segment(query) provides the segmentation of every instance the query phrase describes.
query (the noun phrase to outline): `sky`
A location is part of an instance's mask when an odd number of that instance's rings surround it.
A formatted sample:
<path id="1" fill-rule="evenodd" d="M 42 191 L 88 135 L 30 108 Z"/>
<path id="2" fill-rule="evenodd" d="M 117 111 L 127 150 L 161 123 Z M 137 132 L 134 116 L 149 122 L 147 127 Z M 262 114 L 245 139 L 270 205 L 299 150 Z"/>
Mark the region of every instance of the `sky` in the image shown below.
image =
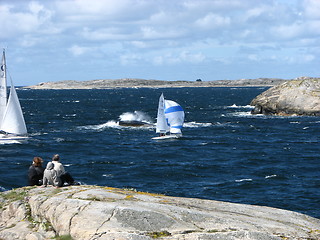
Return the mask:
<path id="1" fill-rule="evenodd" d="M 9 74 L 16 86 L 26 86 L 51 81 L 133 78 L 167 80 L 185 80 L 194 81 L 199 78 L 204 81 L 261 78 L 277 78 L 290 79 L 303 76 L 320 77 L 320 0 L 40 0 L 36 1 L 24 0 L 0 0 L 0 47 L 5 49 Z"/>

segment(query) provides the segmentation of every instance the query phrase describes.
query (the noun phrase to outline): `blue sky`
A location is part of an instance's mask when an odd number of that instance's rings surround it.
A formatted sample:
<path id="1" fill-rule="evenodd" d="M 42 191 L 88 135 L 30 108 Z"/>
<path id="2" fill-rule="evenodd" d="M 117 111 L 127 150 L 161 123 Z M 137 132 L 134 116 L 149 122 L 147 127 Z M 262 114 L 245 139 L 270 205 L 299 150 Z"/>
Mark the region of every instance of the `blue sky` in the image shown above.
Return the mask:
<path id="1" fill-rule="evenodd" d="M 0 0 L 0 19 L 1 25 L 0 46 L 6 50 L 8 68 L 15 85 L 30 85 L 48 81 L 135 78 L 167 80 L 214 80 L 268 77 L 289 79 L 303 76 L 320 77 L 320 0 L 314 0 L 146 0 L 43 0 L 39 1 L 17 0 Z"/>

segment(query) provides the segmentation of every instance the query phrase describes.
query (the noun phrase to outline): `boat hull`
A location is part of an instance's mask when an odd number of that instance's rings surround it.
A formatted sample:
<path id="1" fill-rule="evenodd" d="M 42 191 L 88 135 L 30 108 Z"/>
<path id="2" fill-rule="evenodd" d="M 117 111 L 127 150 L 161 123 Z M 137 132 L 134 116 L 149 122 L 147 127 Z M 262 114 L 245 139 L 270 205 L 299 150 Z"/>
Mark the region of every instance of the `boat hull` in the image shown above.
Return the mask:
<path id="1" fill-rule="evenodd" d="M 121 126 L 125 126 L 138 127 L 144 126 L 148 126 L 151 124 L 144 122 L 140 121 L 136 121 L 135 120 L 131 121 L 119 121 L 119 125 Z"/>
<path id="2" fill-rule="evenodd" d="M 161 140 L 176 139 L 180 138 L 182 137 L 181 133 L 180 135 L 176 134 L 169 134 L 171 135 L 167 135 L 155 137 L 151 138 L 154 140 Z"/>
<path id="3" fill-rule="evenodd" d="M 10 135 L 0 134 L 0 141 L 4 141 L 19 140 L 25 140 L 29 138 L 26 136 L 18 136 Z"/>

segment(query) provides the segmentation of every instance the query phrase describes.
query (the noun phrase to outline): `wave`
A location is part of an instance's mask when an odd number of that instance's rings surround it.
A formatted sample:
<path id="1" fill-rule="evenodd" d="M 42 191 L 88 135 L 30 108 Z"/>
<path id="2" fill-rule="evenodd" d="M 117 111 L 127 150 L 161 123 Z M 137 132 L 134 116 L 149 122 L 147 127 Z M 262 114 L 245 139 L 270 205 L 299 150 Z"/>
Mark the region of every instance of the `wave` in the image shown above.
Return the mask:
<path id="1" fill-rule="evenodd" d="M 235 180 L 235 182 L 251 182 L 254 180 L 252 179 L 238 179 L 240 180 Z"/>
<path id="2" fill-rule="evenodd" d="M 225 117 L 225 115 L 229 115 L 239 117 L 247 117 L 258 118 L 265 117 L 265 115 L 261 114 L 256 114 L 254 115 L 250 112 L 252 111 L 248 111 L 244 112 L 242 111 L 240 112 L 236 112 L 227 114 L 223 114 Z"/>
<path id="3" fill-rule="evenodd" d="M 119 117 L 120 121 L 137 121 L 149 123 L 153 123 L 152 119 L 148 114 L 141 111 L 135 111 L 133 112 L 128 112 L 122 113 Z"/>
<path id="4" fill-rule="evenodd" d="M 115 120 L 111 120 L 105 123 L 96 125 L 92 125 L 82 126 L 78 127 L 78 129 L 83 130 L 89 130 L 102 131 L 107 128 L 121 128 L 121 126 L 119 126 L 119 122 L 113 121 Z"/>
<path id="5" fill-rule="evenodd" d="M 251 105 L 239 106 L 235 104 L 234 104 L 230 106 L 225 107 L 228 108 L 242 108 L 240 109 L 244 108 L 248 108 L 252 109 L 255 107 Z"/>
<path id="6" fill-rule="evenodd" d="M 125 112 L 120 115 L 118 119 L 120 120 L 110 120 L 105 123 L 96 125 L 80 126 L 81 127 L 77 127 L 82 130 L 88 130 L 103 131 L 103 130 L 108 128 L 125 129 L 150 129 L 155 128 L 155 123 L 153 122 L 151 117 L 147 114 L 141 111 L 136 111 L 132 112 Z M 192 128 L 209 127 L 213 125 L 212 123 L 187 122 L 185 122 L 184 125 L 185 128 Z M 119 124 L 120 121 L 137 121 L 146 123 L 146 125 L 138 126 L 124 126 Z"/>
<path id="7" fill-rule="evenodd" d="M 206 123 L 190 122 L 185 122 L 183 126 L 187 128 L 194 128 L 205 127 L 209 127 L 213 125 L 212 123 Z"/>
<path id="8" fill-rule="evenodd" d="M 155 128 L 155 124 L 154 123 L 150 123 L 146 125 L 135 127 L 137 126 L 125 126 L 119 125 L 119 121 L 111 120 L 110 120 L 107 122 L 102 124 L 94 125 L 82 126 L 78 127 L 78 129 L 83 130 L 87 130 L 102 131 L 109 128 L 122 129 L 143 129 L 141 130 L 149 129 L 153 129 Z M 205 123 L 191 122 L 187 122 L 183 124 L 184 128 L 196 128 L 209 127 L 213 125 L 212 123 Z"/>
<path id="9" fill-rule="evenodd" d="M 277 177 L 277 175 L 267 175 L 269 176 L 265 176 L 265 180 L 266 179 Z"/>
<path id="10" fill-rule="evenodd" d="M 22 144 L 22 142 L 18 140 L 1 140 L 0 138 L 0 145 L 11 144 Z"/>
<path id="11" fill-rule="evenodd" d="M 258 180 L 262 180 L 260 179 L 245 178 L 243 179 L 238 179 L 234 181 L 236 182 L 253 182 Z M 271 174 L 273 175 L 267 175 L 263 178 L 266 179 L 276 178 L 279 176 L 275 174 Z"/>

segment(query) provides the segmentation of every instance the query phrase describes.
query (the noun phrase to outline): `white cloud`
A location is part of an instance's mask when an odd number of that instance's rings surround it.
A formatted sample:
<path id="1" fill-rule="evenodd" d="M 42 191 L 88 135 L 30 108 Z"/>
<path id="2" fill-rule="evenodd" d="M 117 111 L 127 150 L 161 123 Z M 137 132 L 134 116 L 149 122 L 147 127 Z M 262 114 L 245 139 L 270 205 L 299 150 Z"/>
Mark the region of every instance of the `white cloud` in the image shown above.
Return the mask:
<path id="1" fill-rule="evenodd" d="M 202 18 L 198 19 L 195 23 L 195 25 L 201 28 L 208 29 L 212 29 L 222 27 L 227 27 L 230 25 L 231 21 L 229 17 L 223 17 L 219 15 L 211 13 L 208 13 L 207 15 Z"/>
<path id="2" fill-rule="evenodd" d="M 141 61 L 141 57 L 140 55 L 132 54 L 127 54 L 120 56 L 120 61 L 121 65 L 125 66 L 130 65 L 135 65 L 139 62 Z"/>
<path id="3" fill-rule="evenodd" d="M 182 51 L 178 53 L 167 53 L 163 55 L 154 56 L 152 60 L 153 64 L 156 65 L 174 65 L 183 63 L 188 64 L 197 64 L 201 63 L 205 61 L 206 57 L 204 54 L 200 53 L 191 53 L 187 51 Z"/>
<path id="4" fill-rule="evenodd" d="M 74 45 L 67 50 L 72 53 L 75 56 L 79 56 L 84 54 L 91 49 L 87 47 L 83 47 L 76 45 Z"/>
<path id="5" fill-rule="evenodd" d="M 320 1 L 318 0 L 304 0 L 303 4 L 304 8 L 304 12 L 306 17 L 310 19 L 320 19 Z"/>
<path id="6" fill-rule="evenodd" d="M 186 33 L 182 30 L 178 28 L 179 29 L 167 29 L 169 28 L 164 29 L 160 28 L 156 29 L 155 27 L 149 26 L 142 26 L 140 30 L 141 30 L 141 35 L 142 39 L 152 39 L 156 40 L 161 39 L 169 39 L 183 37 L 185 34 Z"/>
<path id="7" fill-rule="evenodd" d="M 0 34 L 0 39 L 8 39 L 6 38 L 21 36 L 21 34 L 33 34 L 43 31 L 47 33 L 48 24 L 52 16 L 52 12 L 37 2 L 31 2 L 26 2 L 28 3 L 23 11 L 19 11 L 13 4 L 4 4 L 0 5 L 0 15 L 1 29 L 4 34 Z"/>
<path id="8" fill-rule="evenodd" d="M 155 78 L 167 71 L 166 67 L 172 66 L 176 69 L 186 66 L 196 67 L 201 66 L 210 66 L 218 64 L 227 68 L 245 62 L 266 64 L 270 62 L 282 64 L 306 64 L 312 65 L 319 61 L 320 15 L 320 0 L 312 0 L 295 1 L 287 0 L 275 0 L 271 1 L 259 0 L 177 0 L 173 1 L 161 0 L 60 0 L 40 1 L 22 0 L 18 1 L 6 0 L 0 0 L 0 16 L 1 28 L 0 43 L 6 45 L 10 42 L 11 48 L 23 50 L 28 49 L 28 56 L 21 56 L 25 59 L 31 55 L 43 60 L 38 63 L 39 67 L 48 62 L 52 63 L 51 58 L 59 57 L 67 50 L 69 54 L 64 55 L 64 62 L 69 64 L 80 65 L 76 61 L 88 56 L 94 64 L 95 72 L 98 73 L 109 66 L 116 73 L 131 71 L 134 76 L 136 69 L 143 69 Z M 183 74 L 180 70 L 171 74 Z M 66 77 L 54 75 L 58 78 L 65 79 Z M 60 67 L 71 68 L 68 64 Z M 157 72 L 151 73 L 155 69 L 162 69 Z M 124 68 L 123 66 L 135 66 L 131 68 Z M 112 57 L 113 61 L 104 61 Z M 60 70 L 61 75 L 67 71 Z M 75 71 L 76 75 L 82 71 Z M 90 80 L 90 75 L 85 77 Z M 298 49 L 309 49 L 303 51 Z"/>
<path id="9" fill-rule="evenodd" d="M 180 59 L 183 61 L 193 63 L 200 63 L 204 61 L 206 57 L 201 53 L 194 53 L 194 54 L 187 51 L 184 51 L 180 53 Z"/>

